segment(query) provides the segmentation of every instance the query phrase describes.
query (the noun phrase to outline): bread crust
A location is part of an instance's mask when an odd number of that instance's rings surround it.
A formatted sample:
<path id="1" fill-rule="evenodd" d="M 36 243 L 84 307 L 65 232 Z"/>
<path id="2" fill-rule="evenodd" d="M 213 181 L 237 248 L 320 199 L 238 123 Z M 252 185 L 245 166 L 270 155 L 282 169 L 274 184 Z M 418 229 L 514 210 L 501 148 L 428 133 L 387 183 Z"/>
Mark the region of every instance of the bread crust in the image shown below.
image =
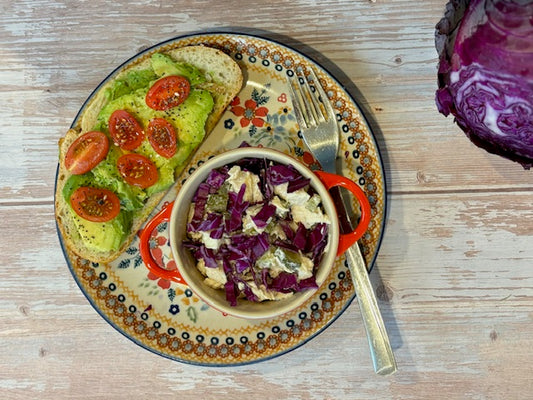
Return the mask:
<path id="1" fill-rule="evenodd" d="M 72 142 L 83 133 L 90 131 L 95 124 L 99 113 L 102 108 L 106 104 L 105 91 L 114 81 L 133 69 L 148 68 L 150 61 L 146 56 L 141 62 L 128 66 L 109 81 L 102 85 L 86 105 L 79 118 L 77 126 L 68 130 L 64 137 L 59 140 L 59 163 L 56 186 L 55 199 L 55 214 L 57 225 L 62 237 L 65 248 L 80 257 L 94 262 L 107 263 L 115 259 L 128 248 L 139 230 L 168 191 L 159 192 L 149 197 L 143 208 L 135 213 L 130 231 L 118 250 L 109 252 L 98 252 L 87 248 L 84 244 L 73 221 L 71 207 L 63 197 L 62 192 L 65 184 L 71 175 L 65 167 L 65 155 Z M 242 88 L 243 76 L 241 69 L 233 59 L 220 50 L 204 46 L 187 46 L 163 52 L 179 62 L 183 62 L 193 65 L 202 71 L 208 80 L 202 87 L 210 92 L 214 99 L 214 106 L 206 122 L 204 140 L 208 137 L 229 104 Z M 186 162 L 176 168 L 176 176 L 180 174 L 200 144 L 198 143 Z"/>

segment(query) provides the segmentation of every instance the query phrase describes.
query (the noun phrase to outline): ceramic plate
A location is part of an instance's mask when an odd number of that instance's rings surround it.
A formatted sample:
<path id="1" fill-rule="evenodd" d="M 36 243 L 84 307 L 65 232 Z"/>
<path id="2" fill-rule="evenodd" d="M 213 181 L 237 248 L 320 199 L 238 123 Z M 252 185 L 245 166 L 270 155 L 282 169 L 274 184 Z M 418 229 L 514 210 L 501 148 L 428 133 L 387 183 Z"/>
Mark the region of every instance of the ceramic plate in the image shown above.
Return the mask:
<path id="1" fill-rule="evenodd" d="M 160 279 L 148 272 L 140 257 L 137 238 L 118 259 L 107 265 L 80 259 L 64 250 L 69 267 L 76 281 L 95 309 L 115 328 L 134 342 L 155 353 L 181 362 L 210 366 L 238 365 L 261 361 L 281 355 L 303 344 L 325 329 L 345 310 L 355 295 L 344 257 L 338 258 L 327 280 L 309 301 L 293 312 L 271 319 L 249 321 L 224 315 L 208 306 L 193 294 L 187 286 Z M 372 219 L 369 230 L 360 242 L 368 265 L 372 265 L 376 257 L 383 232 L 386 196 L 383 167 L 375 138 L 355 101 L 326 70 L 301 53 L 277 42 L 254 36 L 223 33 L 209 33 L 176 38 L 147 49 L 120 66 L 106 80 L 111 78 L 129 64 L 154 53 L 189 45 L 201 44 L 221 49 L 235 59 L 244 71 L 245 86 L 225 112 L 216 128 L 196 153 L 189 166 L 162 203 L 173 200 L 183 181 L 211 155 L 237 147 L 244 141 L 252 145 L 278 149 L 298 158 L 312 169 L 320 168 L 301 139 L 287 90 L 286 77 L 299 69 L 313 67 L 336 110 L 341 133 L 342 173 L 359 184 L 367 194 L 372 207 Z M 163 223 L 152 232 L 150 245 L 154 258 L 165 268 L 175 268 L 168 242 L 167 224 Z M 366 338 L 360 337 L 362 345 L 366 345 Z M 78 125 L 79 113 L 72 126 Z M 85 104 L 96 94 L 99 86 Z"/>

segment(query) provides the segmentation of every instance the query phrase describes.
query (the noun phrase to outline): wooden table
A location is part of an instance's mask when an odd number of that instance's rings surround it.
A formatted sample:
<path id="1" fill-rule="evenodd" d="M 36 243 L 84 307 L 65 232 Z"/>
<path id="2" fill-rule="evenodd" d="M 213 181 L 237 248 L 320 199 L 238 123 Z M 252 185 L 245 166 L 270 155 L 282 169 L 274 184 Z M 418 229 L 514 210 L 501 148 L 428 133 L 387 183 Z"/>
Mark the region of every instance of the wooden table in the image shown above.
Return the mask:
<path id="1" fill-rule="evenodd" d="M 113 398 L 139 398 L 370 399 L 530 399 L 533 392 L 532 374 L 528 367 L 533 359 L 533 172 L 474 147 L 454 123 L 437 112 L 434 102 L 437 57 L 434 47 L 434 27 L 443 14 L 445 1 L 365 0 L 335 1 L 275 1 L 247 4 L 240 1 L 115 1 L 3 1 L 0 19 L 1 162 L 0 217 L 2 224 L 0 283 L 0 397 L 4 399 Z M 106 323 L 87 301 L 70 274 L 57 237 L 53 213 L 53 193 L 57 160 L 57 141 L 68 128 L 84 100 L 108 72 L 140 50 L 167 39 L 187 33 L 222 29 L 280 39 L 344 74 L 339 79 L 354 83 L 360 93 L 358 100 L 367 111 L 384 159 L 389 207 L 383 243 L 371 276 L 398 361 L 399 372 L 390 378 L 374 375 L 358 307 L 354 302 L 327 330 L 296 350 L 270 360 L 244 366 L 216 368 L 184 364 L 160 357 L 137 346 Z"/>

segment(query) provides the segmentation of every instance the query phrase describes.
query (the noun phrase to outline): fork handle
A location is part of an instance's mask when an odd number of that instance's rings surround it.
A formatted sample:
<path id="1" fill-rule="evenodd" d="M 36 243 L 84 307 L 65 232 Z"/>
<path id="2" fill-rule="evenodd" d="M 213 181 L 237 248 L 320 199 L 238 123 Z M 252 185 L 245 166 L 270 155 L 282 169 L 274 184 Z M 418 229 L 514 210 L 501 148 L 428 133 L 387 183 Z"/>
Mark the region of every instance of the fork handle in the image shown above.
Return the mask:
<path id="1" fill-rule="evenodd" d="M 375 372 L 380 375 L 389 375 L 397 372 L 397 366 L 382 317 L 369 278 L 358 244 L 356 243 L 346 251 L 345 255 L 347 259 L 363 321 L 365 326 Z"/>
<path id="2" fill-rule="evenodd" d="M 397 370 L 397 366 L 384 323 L 373 289 L 371 285 L 364 259 L 357 242 L 346 250 L 345 255 L 351 275 L 359 306 L 366 332 L 375 372 L 380 375 L 384 376 L 394 374 Z M 339 223 L 341 228 L 341 232 L 346 233 L 352 231 L 352 222 L 349 217 L 348 211 L 339 187 L 332 187 L 330 192 L 336 207 L 339 212 Z"/>

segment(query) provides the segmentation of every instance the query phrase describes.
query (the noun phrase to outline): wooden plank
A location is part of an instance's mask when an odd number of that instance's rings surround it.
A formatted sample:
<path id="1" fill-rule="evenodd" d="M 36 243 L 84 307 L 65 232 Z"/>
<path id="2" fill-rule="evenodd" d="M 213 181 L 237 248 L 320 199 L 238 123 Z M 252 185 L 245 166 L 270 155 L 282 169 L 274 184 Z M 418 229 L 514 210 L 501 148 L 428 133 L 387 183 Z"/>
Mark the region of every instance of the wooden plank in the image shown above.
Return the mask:
<path id="1" fill-rule="evenodd" d="M 439 114 L 434 104 L 434 92 L 436 88 L 436 53 L 433 46 L 433 29 L 443 6 L 435 2 L 423 2 L 411 16 L 412 27 L 404 26 L 404 11 L 409 3 L 401 1 L 379 4 L 361 2 L 322 2 L 314 5 L 316 13 L 324 17 L 315 29 L 295 29 L 292 36 L 270 35 L 287 39 L 288 43 L 305 52 L 339 75 L 368 113 L 383 153 L 387 175 L 399 191 L 442 190 L 456 190 L 461 185 L 471 188 L 533 188 L 533 176 L 516 164 L 502 160 L 474 147 L 452 121 Z M 168 10 L 168 4 L 161 9 L 141 3 L 132 6 L 127 19 L 119 24 L 115 22 L 126 11 L 119 7 L 100 15 L 96 24 L 80 24 L 100 3 L 69 8 L 29 6 L 32 3 L 19 2 L 6 6 L 13 8 L 12 13 L 4 13 L 4 29 L 0 34 L 4 45 L 3 56 L 0 113 L 5 117 L 2 138 L 5 148 L 1 161 L 7 169 L 3 179 L 0 201 L 9 202 L 18 199 L 26 201 L 50 201 L 57 158 L 57 141 L 68 128 L 82 103 L 101 80 L 117 66 L 142 48 L 175 35 L 187 33 L 187 24 L 178 31 L 169 29 L 176 22 L 161 21 L 162 10 Z M 279 1 L 268 7 L 273 12 L 280 12 L 282 7 L 292 14 L 300 8 Z M 156 20 L 164 25 L 148 39 L 144 34 Z M 108 42 L 100 33 L 103 26 L 110 31 L 105 34 L 116 39 Z M 213 5 L 211 12 L 224 14 L 225 6 Z M 144 14 L 149 27 L 135 23 Z M 354 28 L 338 33 L 336 25 Z M 13 12 L 24 9 L 24 3 L 35 12 Z M 299 18 L 308 22 L 311 16 L 306 13 Z M 326 21 L 337 21 L 335 26 Z"/>
<path id="2" fill-rule="evenodd" d="M 49 205 L 0 207 L 0 217 L 10 229 L 10 241 L 3 241 L 4 267 L 0 270 L 1 361 L 10 366 L 8 378 L 0 379 L 0 388 L 14 397 L 30 395 L 45 399 L 77 393 L 90 393 L 95 397 L 141 396 L 143 391 L 152 389 L 163 395 L 176 394 L 214 399 L 213 388 L 222 387 L 227 395 L 257 395 L 263 398 L 349 398 L 356 393 L 358 398 L 370 398 L 378 393 L 394 398 L 417 398 L 437 391 L 453 398 L 490 398 L 493 393 L 505 393 L 511 398 L 526 398 L 532 387 L 527 369 L 522 368 L 532 356 L 533 281 L 530 272 L 533 255 L 530 247 L 532 212 L 527 205 L 532 193 L 515 192 L 499 195 L 480 193 L 450 196 L 446 194 L 393 196 L 384 241 L 371 279 L 376 290 L 400 368 L 399 374 L 387 379 L 378 379 L 373 375 L 365 335 L 355 303 L 324 332 L 300 348 L 275 360 L 246 366 L 217 369 L 189 366 L 163 359 L 142 349 L 119 334 L 92 309 L 71 277 L 59 248 Z M 132 376 L 139 376 L 140 368 L 146 377 L 134 387 L 129 383 Z M 21 220 L 19 207 L 33 217 Z"/>

